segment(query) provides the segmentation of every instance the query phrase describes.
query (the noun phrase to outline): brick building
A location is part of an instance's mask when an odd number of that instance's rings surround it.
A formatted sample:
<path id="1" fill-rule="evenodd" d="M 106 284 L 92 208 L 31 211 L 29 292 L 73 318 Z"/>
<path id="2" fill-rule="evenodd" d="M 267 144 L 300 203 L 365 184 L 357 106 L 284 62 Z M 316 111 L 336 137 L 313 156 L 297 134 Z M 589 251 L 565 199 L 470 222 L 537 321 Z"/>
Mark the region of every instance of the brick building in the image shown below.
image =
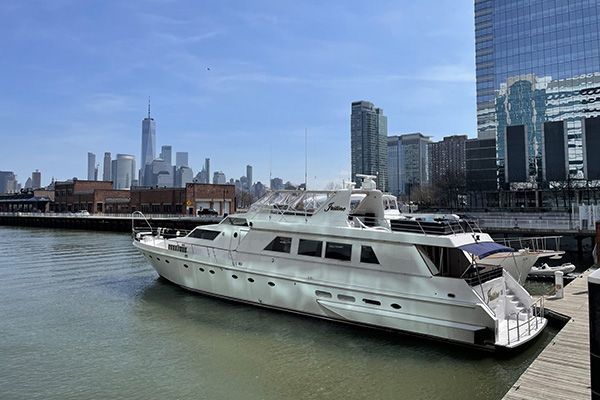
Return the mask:
<path id="1" fill-rule="evenodd" d="M 131 211 L 140 211 L 144 213 L 155 214 L 177 214 L 196 215 L 204 209 L 212 209 L 216 211 L 218 215 L 229 214 L 235 211 L 235 185 L 229 184 L 210 184 L 188 183 L 185 188 L 132 188 L 131 193 L 130 207 Z"/>
<path id="2" fill-rule="evenodd" d="M 186 194 L 186 210 L 188 215 L 196 215 L 200 211 L 207 208 L 216 210 L 219 215 L 236 213 L 235 184 L 212 184 L 188 183 L 185 188 Z"/>
<path id="3" fill-rule="evenodd" d="M 112 189 L 112 181 L 97 181 L 75 180 L 64 182 L 56 182 L 53 209 L 57 212 L 74 212 L 85 210 L 91 213 L 130 213 L 136 211 L 140 211 L 146 214 L 169 214 L 198 215 L 198 212 L 204 209 L 214 209 L 218 215 L 229 214 L 235 212 L 235 185 L 231 184 L 218 185 L 208 184 L 188 183 L 185 188 L 157 188 L 135 187 L 130 190 L 120 190 Z"/>
<path id="4" fill-rule="evenodd" d="M 57 212 L 75 212 L 83 210 L 93 213 L 116 212 L 129 212 L 129 204 L 130 194 L 128 190 L 118 190 L 112 189 L 112 182 L 108 181 L 75 180 L 64 182 L 55 182 L 55 195 L 54 199 L 53 210 Z"/>

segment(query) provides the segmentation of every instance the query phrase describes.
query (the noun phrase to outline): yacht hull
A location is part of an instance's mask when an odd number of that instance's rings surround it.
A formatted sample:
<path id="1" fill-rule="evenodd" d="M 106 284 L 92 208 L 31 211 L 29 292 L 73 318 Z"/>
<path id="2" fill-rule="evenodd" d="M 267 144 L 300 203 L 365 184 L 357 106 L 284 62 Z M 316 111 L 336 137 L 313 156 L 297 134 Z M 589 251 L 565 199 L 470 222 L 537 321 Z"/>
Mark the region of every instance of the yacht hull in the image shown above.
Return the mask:
<path id="1" fill-rule="evenodd" d="M 167 250 L 158 246 L 135 241 L 134 245 L 141 251 L 161 277 L 188 290 L 217 297 L 342 322 L 400 331 L 492 349 L 496 348 L 497 323 L 487 309 L 477 304 L 452 299 L 444 292 L 437 297 L 418 296 L 403 287 L 402 279 L 398 279 L 395 290 L 367 290 L 363 287 L 341 286 L 329 281 L 303 276 L 280 275 L 276 270 L 269 271 L 269 265 L 264 265 L 260 268 L 241 268 L 231 255 L 230 263 L 216 262 L 219 258 L 207 256 L 202 259 Z M 427 277 L 412 277 L 406 285 L 436 287 L 433 281 L 445 278 Z M 308 266 L 298 266 L 293 269 L 301 270 Z M 449 284 L 445 281 L 440 283 L 439 287 Z"/>

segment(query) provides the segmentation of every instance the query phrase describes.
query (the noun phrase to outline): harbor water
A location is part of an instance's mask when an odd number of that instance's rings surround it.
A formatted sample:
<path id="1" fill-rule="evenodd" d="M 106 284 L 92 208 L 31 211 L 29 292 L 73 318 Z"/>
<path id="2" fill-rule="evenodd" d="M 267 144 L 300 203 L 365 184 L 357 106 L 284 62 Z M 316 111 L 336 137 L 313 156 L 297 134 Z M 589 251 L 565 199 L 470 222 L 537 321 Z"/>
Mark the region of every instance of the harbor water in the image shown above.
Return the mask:
<path id="1" fill-rule="evenodd" d="M 427 339 L 347 325 L 220 300 L 188 292 L 162 280 L 132 246 L 129 234 L 26 228 L 0 227 L 0 399 L 292 399 L 500 399 L 557 331 L 551 326 L 537 339 L 517 352 L 496 354 Z"/>

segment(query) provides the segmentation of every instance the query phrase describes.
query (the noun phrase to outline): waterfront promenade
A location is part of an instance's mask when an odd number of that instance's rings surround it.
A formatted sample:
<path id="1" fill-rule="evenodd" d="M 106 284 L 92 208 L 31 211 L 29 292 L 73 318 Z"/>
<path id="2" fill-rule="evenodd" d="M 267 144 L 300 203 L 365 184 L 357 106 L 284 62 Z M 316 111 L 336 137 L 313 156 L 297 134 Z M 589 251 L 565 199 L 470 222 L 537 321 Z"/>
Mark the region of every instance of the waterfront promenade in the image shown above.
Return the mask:
<path id="1" fill-rule="evenodd" d="M 132 214 L 96 214 L 86 215 L 74 213 L 26 213 L 16 212 L 14 213 L 0 213 L 0 225 L 75 229 L 130 232 L 132 228 Z M 161 214 L 149 214 L 144 216 L 153 228 L 159 227 L 186 230 L 192 230 L 197 226 L 221 222 L 222 216 L 203 216 L 197 217 L 178 214 L 167 215 Z M 134 218 L 136 227 L 148 226 L 143 217 L 135 214 Z"/>
<path id="2" fill-rule="evenodd" d="M 589 399 L 591 395 L 590 384 L 590 351 L 587 276 L 594 270 L 589 269 L 564 288 L 564 298 L 555 300 L 546 297 L 545 308 L 570 318 L 563 328 L 539 355 L 504 396 L 504 400 L 515 400 L 560 399 L 568 400 Z"/>

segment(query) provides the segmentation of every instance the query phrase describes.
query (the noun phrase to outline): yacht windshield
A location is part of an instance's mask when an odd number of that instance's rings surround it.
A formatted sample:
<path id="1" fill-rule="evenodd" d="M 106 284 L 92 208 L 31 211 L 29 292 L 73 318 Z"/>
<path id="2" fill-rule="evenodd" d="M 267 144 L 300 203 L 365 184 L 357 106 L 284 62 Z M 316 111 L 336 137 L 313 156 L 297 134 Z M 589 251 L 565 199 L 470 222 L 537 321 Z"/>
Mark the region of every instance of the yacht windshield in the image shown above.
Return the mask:
<path id="1" fill-rule="evenodd" d="M 294 214 L 311 215 L 332 197 L 336 193 L 332 192 L 321 192 L 289 191 L 277 191 L 266 195 L 251 206 L 249 212 L 270 212 L 275 213 Z"/>

